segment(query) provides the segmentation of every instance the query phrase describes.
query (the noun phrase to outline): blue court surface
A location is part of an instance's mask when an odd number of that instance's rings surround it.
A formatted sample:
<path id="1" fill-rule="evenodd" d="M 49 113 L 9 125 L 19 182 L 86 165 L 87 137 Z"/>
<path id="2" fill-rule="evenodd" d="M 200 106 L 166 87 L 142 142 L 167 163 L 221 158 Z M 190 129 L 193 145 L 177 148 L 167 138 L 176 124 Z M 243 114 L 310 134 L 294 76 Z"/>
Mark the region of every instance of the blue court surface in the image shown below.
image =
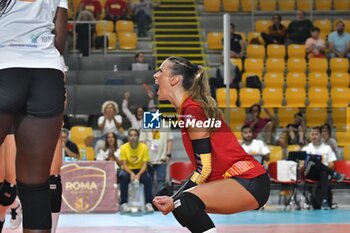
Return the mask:
<path id="1" fill-rule="evenodd" d="M 218 232 L 227 233 L 233 232 L 256 233 L 276 233 L 329 233 L 346 233 L 350 232 L 350 210 L 312 211 L 253 211 L 230 215 L 210 215 L 218 228 Z M 136 215 L 123 215 L 119 213 L 111 214 L 62 214 L 60 218 L 59 225 L 57 233 L 66 233 L 70 232 L 79 233 L 109 233 L 111 232 L 120 233 L 124 232 L 129 233 L 150 233 L 148 232 L 160 233 L 189 232 L 178 224 L 172 215 L 165 216 L 158 212 L 152 214 Z M 3 232 L 8 233 L 18 233 L 22 231 L 21 229 L 13 230 L 8 229 L 8 222 Z M 8 221 L 10 216 L 7 216 Z"/>

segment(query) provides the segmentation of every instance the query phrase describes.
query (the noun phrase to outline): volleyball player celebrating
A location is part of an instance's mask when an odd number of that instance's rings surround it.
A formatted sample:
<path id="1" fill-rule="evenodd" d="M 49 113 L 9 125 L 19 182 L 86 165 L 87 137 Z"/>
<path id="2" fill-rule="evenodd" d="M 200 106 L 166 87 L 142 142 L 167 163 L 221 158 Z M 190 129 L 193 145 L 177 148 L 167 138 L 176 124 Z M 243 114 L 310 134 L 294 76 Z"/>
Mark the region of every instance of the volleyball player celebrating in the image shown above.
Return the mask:
<path id="1" fill-rule="evenodd" d="M 50 167 L 60 132 L 64 105 L 64 67 L 59 57 L 63 53 L 66 33 L 67 13 L 67 0 L 0 0 L 0 130 L 0 143 L 2 143 L 9 129 L 14 124 L 17 149 L 16 168 L 17 188 L 23 211 L 23 224 L 24 232 L 46 233 L 51 231 L 51 213 L 49 197 L 50 192 L 48 179 L 50 172 Z M 0 195 L 0 203 L 7 198 Z"/>
<path id="2" fill-rule="evenodd" d="M 220 112 L 217 108 L 215 101 L 211 98 L 207 78 L 203 69 L 183 58 L 171 57 L 163 62 L 158 71 L 154 76 L 156 82 L 159 86 L 158 97 L 162 100 L 168 100 L 177 108 L 180 115 L 180 120 L 186 121 L 187 117 L 198 122 L 210 119 L 220 120 L 221 124 L 218 128 L 199 128 L 194 126 L 182 129 L 182 137 L 185 149 L 190 159 L 196 168 L 194 172 L 184 185 L 173 197 L 161 196 L 155 197 L 153 201 L 157 208 L 165 214 L 172 212 L 179 223 L 193 232 L 216 232 L 215 226 L 207 213 L 229 214 L 261 208 L 266 202 L 270 192 L 270 181 L 265 169 L 250 155 L 244 152 L 233 133 L 223 120 Z"/>

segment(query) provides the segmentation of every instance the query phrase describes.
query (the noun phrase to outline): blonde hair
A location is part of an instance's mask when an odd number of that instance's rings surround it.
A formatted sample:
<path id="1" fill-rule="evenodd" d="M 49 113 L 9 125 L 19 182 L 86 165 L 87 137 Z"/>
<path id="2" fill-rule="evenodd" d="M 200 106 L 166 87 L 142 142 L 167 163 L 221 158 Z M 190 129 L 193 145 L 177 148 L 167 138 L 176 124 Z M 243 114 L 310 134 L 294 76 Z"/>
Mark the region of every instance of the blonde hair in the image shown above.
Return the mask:
<path id="1" fill-rule="evenodd" d="M 184 78 L 182 84 L 185 90 L 189 92 L 193 100 L 201 104 L 202 107 L 207 118 L 213 118 L 217 119 L 221 117 L 222 113 L 217 107 L 216 101 L 211 97 L 209 85 L 205 70 L 202 66 L 194 65 L 188 60 L 184 58 L 178 57 L 171 57 L 166 60 L 170 60 L 173 64 L 171 68 L 172 72 L 171 71 L 172 75 L 180 75 Z"/>
<path id="2" fill-rule="evenodd" d="M 112 105 L 117 115 L 119 112 L 119 108 L 117 103 L 113 101 L 109 100 L 109 101 L 104 102 L 101 108 L 101 113 L 104 114 L 106 109 L 108 106 L 108 105 Z"/>

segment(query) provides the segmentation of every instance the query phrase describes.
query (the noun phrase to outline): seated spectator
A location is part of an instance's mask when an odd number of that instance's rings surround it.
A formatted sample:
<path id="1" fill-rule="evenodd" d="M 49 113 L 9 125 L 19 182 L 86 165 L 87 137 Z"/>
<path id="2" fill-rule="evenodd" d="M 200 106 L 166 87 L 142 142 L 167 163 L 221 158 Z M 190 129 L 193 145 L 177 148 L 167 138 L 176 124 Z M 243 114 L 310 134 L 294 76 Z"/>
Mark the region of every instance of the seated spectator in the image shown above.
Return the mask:
<path id="1" fill-rule="evenodd" d="M 320 38 L 319 37 L 320 33 L 320 29 L 318 27 L 314 27 L 311 31 L 311 37 L 306 41 L 305 46 L 306 52 L 308 59 L 313 58 L 323 58 L 327 57 L 325 55 L 326 45 L 324 40 Z"/>
<path id="2" fill-rule="evenodd" d="M 97 153 L 96 160 L 101 161 L 111 161 L 115 162 L 115 165 L 117 177 L 119 177 L 120 169 L 121 165 L 120 156 L 120 150 L 118 147 L 117 139 L 117 135 L 115 133 L 111 132 L 106 134 L 105 145 L 103 149 L 102 149 Z"/>
<path id="3" fill-rule="evenodd" d="M 82 56 L 89 56 L 91 44 L 93 42 L 88 39 L 93 37 L 93 26 L 88 23 L 77 23 L 76 26 L 77 39 L 77 43 L 76 47 L 80 52 Z M 95 21 L 95 19 L 93 15 L 90 11 L 84 10 L 79 13 L 79 15 L 77 19 L 79 21 Z"/>
<path id="4" fill-rule="evenodd" d="M 305 15 L 303 11 L 298 11 L 297 15 L 297 19 L 291 22 L 288 27 L 287 30 L 287 37 L 288 35 L 287 45 L 292 44 L 305 44 L 305 42 L 310 36 L 310 32 L 313 27 L 312 23 L 309 19 L 305 19 Z"/>
<path id="5" fill-rule="evenodd" d="M 149 161 L 148 171 L 152 179 L 153 193 L 156 194 L 160 189 L 165 182 L 166 178 L 167 166 L 171 157 L 172 148 L 173 144 L 173 136 L 171 131 L 161 131 L 157 129 L 147 130 L 142 129 L 140 133 L 140 142 L 144 143 L 148 146 L 149 150 L 150 162 Z"/>
<path id="6" fill-rule="evenodd" d="M 306 141 L 305 137 L 306 129 L 306 125 L 305 120 L 301 112 L 299 112 L 294 115 L 294 122 L 287 125 L 282 137 L 279 141 L 279 144 L 284 148 L 285 148 L 289 145 L 305 145 Z"/>
<path id="7" fill-rule="evenodd" d="M 121 146 L 120 150 L 122 165 L 122 170 L 120 174 L 121 206 L 121 211 L 125 212 L 129 212 L 131 208 L 127 205 L 128 199 L 128 186 L 130 182 L 138 181 L 144 184 L 145 200 L 146 203 L 145 208 L 147 212 L 153 212 L 154 210 L 152 206 L 152 187 L 151 178 L 147 171 L 147 164 L 150 160 L 148 152 L 148 147 L 143 143 L 139 143 L 139 131 L 135 129 L 129 129 L 128 134 L 128 140 L 129 142 Z"/>
<path id="8" fill-rule="evenodd" d="M 128 91 L 124 93 L 124 98 L 122 104 L 122 110 L 126 117 L 127 117 L 131 124 L 131 128 L 139 130 L 141 130 L 143 122 L 143 118 L 144 110 L 142 107 L 138 107 L 136 110 L 136 114 L 131 113 L 131 112 L 128 107 L 128 103 L 130 95 L 130 92 Z M 147 96 L 148 94 L 149 100 L 148 109 L 151 110 L 155 107 L 155 105 L 153 97 L 153 92 L 151 91 L 147 91 Z"/>
<path id="9" fill-rule="evenodd" d="M 331 209 L 331 203 L 329 201 L 330 177 L 335 179 L 340 183 L 344 178 L 344 174 L 340 174 L 332 170 L 334 166 L 334 161 L 337 160 L 335 155 L 331 147 L 325 144 L 321 140 L 321 127 L 313 127 L 311 133 L 311 143 L 310 143 L 301 149 L 309 154 L 322 156 L 322 161 L 314 156 L 310 156 L 305 168 L 305 177 L 309 179 L 316 180 L 320 180 L 321 190 L 321 195 L 322 201 L 321 208 L 325 210 Z"/>
<path id="10" fill-rule="evenodd" d="M 343 31 L 345 30 L 345 25 L 343 21 L 338 21 L 336 25 L 336 31 L 331 33 L 328 37 L 330 57 L 333 57 L 346 58 L 350 59 L 350 36 L 347 32 Z"/>
<path id="11" fill-rule="evenodd" d="M 63 128 L 61 133 L 62 141 L 62 149 L 64 154 L 64 158 L 69 160 L 73 158 L 74 159 L 79 160 L 80 158 L 78 146 L 73 142 L 68 139 L 69 132 L 68 130 Z"/>
<path id="12" fill-rule="evenodd" d="M 134 18 L 138 26 L 138 36 L 141 37 L 147 37 L 147 32 L 146 27 L 148 27 L 151 23 L 152 22 L 151 15 L 151 10 L 159 6 L 159 3 L 154 3 L 150 1 L 140 0 L 141 1 L 133 6 Z"/>
<path id="13" fill-rule="evenodd" d="M 285 43 L 286 35 L 286 27 L 282 24 L 281 23 L 281 19 L 282 21 L 281 15 L 277 14 L 273 16 L 272 19 L 273 24 L 268 28 L 268 33 L 263 32 L 261 35 L 264 40 L 266 45 L 273 44 L 283 44 Z"/>
<path id="14" fill-rule="evenodd" d="M 260 163 L 263 163 L 263 161 L 269 161 L 270 151 L 268 147 L 266 145 L 262 140 L 254 139 L 253 138 L 253 132 L 249 125 L 244 125 L 241 129 L 242 141 L 241 145 L 244 150 L 249 154 L 256 158 Z"/>
<path id="15" fill-rule="evenodd" d="M 151 70 L 151 66 L 147 63 L 145 61 L 145 56 L 143 52 L 139 52 L 134 55 L 135 60 L 132 64 L 130 68 L 133 71 L 142 71 Z"/>
<path id="16" fill-rule="evenodd" d="M 232 22 L 231 25 L 231 34 L 230 38 L 231 50 L 231 58 L 243 58 L 243 55 L 245 43 L 243 40 L 241 35 L 235 33 L 235 26 Z"/>
<path id="17" fill-rule="evenodd" d="M 270 118 L 261 118 L 260 115 L 261 111 L 261 107 L 259 104 L 255 104 L 251 106 L 249 111 L 251 119 L 247 120 L 244 125 L 248 125 L 253 131 L 253 139 L 257 139 L 263 140 L 266 144 L 270 144 L 272 143 L 273 135 L 275 128 L 276 124 L 274 116 L 270 113 L 268 109 L 264 108 L 264 110 L 269 117 Z"/>
<path id="18" fill-rule="evenodd" d="M 327 123 L 326 123 L 321 127 L 322 133 L 322 142 L 325 144 L 330 146 L 338 159 L 338 154 L 337 150 L 338 148 L 337 143 L 335 138 L 332 138 L 332 131 L 331 126 Z"/>
<path id="19" fill-rule="evenodd" d="M 211 94 L 214 99 L 216 99 L 216 89 L 218 88 L 227 87 L 224 83 L 224 69 L 223 58 L 222 60 L 222 65 L 219 66 L 216 70 L 216 76 L 209 79 L 209 82 Z M 239 89 L 239 85 L 241 81 L 241 73 L 238 67 L 230 62 L 230 78 L 229 82 L 230 88 L 234 88 Z"/>
<path id="20" fill-rule="evenodd" d="M 100 16 L 102 12 L 102 9 L 100 1 L 96 0 L 81 0 L 78 9 L 79 9 L 78 11 L 80 12 L 84 10 L 86 10 L 92 12 L 95 19 L 100 19 Z"/>
<path id="21" fill-rule="evenodd" d="M 115 22 L 120 19 L 125 19 L 127 10 L 127 4 L 125 0 L 107 0 L 105 4 L 105 8 L 106 18 L 108 20 L 112 20 Z"/>

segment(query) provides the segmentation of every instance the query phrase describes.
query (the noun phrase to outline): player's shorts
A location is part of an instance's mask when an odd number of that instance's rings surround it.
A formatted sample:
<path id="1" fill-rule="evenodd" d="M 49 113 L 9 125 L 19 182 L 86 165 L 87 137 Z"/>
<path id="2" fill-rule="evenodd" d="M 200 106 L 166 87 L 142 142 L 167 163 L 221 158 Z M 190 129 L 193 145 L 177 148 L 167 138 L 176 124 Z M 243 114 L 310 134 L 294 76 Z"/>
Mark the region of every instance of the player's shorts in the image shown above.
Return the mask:
<path id="1" fill-rule="evenodd" d="M 22 114 L 25 116 L 39 118 L 48 118 L 56 116 L 64 112 L 65 93 L 64 74 L 62 71 L 56 69 L 42 68 L 9 68 L 0 70 L 0 112 L 8 114 Z"/>
<path id="2" fill-rule="evenodd" d="M 267 173 L 264 174 L 250 179 L 246 179 L 238 177 L 230 177 L 235 180 L 243 186 L 246 190 L 250 192 L 257 201 L 259 205 L 259 209 L 260 208 L 265 205 L 269 197 L 270 193 L 270 179 Z"/>

